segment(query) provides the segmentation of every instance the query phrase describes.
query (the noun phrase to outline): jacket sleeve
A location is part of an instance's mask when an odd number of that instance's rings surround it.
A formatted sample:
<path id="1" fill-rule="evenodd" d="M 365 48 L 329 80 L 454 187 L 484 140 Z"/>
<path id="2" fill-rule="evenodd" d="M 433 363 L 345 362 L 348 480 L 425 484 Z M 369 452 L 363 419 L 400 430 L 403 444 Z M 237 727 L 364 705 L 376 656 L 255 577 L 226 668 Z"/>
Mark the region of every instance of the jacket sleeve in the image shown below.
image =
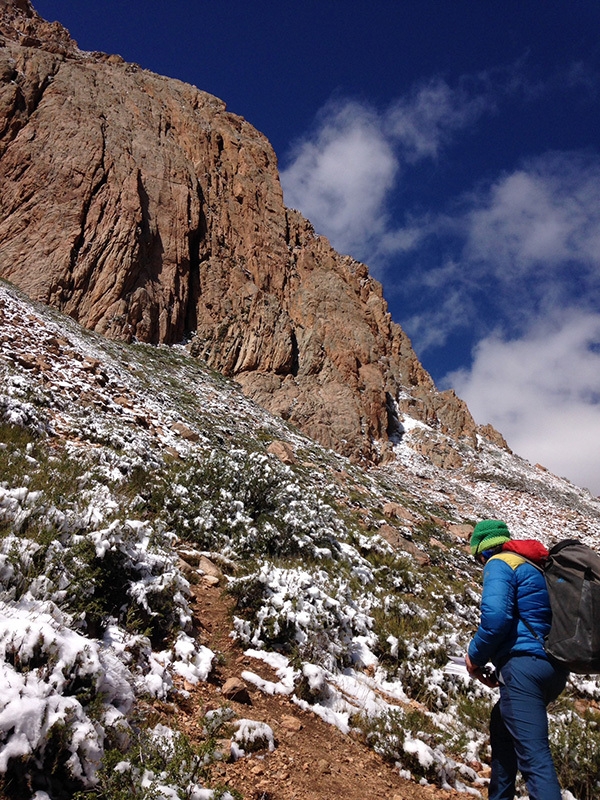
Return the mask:
<path id="1" fill-rule="evenodd" d="M 507 641 L 515 638 L 518 623 L 517 604 L 517 586 L 515 572 L 508 564 L 499 559 L 491 559 L 484 568 L 480 623 L 477 631 L 468 648 L 468 655 L 474 664 L 482 666 L 490 661 L 494 662 L 497 653 L 506 649 Z"/>

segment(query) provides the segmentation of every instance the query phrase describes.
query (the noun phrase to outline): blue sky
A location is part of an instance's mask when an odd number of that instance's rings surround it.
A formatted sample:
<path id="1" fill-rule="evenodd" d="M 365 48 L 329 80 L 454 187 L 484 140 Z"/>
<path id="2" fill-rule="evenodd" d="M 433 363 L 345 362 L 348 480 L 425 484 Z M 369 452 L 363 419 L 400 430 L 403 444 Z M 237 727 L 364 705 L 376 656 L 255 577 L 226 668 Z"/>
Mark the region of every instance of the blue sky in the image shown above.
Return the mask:
<path id="1" fill-rule="evenodd" d="M 142 0 L 34 0 L 35 9 L 47 19 L 62 21 L 83 49 L 118 53 L 148 69 L 186 81 L 214 94 L 268 136 L 278 156 L 287 205 L 300 209 L 337 249 L 364 260 L 381 283 L 393 317 L 408 333 L 420 358 L 440 388 L 454 387 L 480 423 L 492 422 L 519 454 L 600 494 L 600 2 L 571 0 L 478 0 L 308 0 L 284 2 L 272 0 Z"/>

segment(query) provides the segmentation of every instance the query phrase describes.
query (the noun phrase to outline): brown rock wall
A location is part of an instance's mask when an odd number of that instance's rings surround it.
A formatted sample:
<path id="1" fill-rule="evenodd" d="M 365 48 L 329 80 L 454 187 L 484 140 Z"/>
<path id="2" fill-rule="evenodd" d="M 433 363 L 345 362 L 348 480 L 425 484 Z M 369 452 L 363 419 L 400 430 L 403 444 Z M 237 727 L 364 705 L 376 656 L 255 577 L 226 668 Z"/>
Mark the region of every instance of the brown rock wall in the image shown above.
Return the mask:
<path id="1" fill-rule="evenodd" d="M 191 351 L 225 374 L 235 376 L 249 395 L 326 445 L 352 456 L 374 458 L 374 444 L 399 431 L 395 411 L 409 413 L 454 437 L 475 438 L 475 426 L 466 406 L 451 393 L 438 393 L 400 327 L 392 321 L 379 284 L 370 277 L 366 266 L 335 252 L 299 213 L 285 208 L 274 153 L 268 141 L 246 121 L 228 112 L 223 102 L 186 84 L 150 73 L 117 57 L 80 52 L 61 25 L 41 21 L 26 0 L 0 0 L 0 272 L 0 276 L 16 283 L 36 299 L 58 307 L 88 327 L 113 338 L 170 344 L 192 336 Z"/>

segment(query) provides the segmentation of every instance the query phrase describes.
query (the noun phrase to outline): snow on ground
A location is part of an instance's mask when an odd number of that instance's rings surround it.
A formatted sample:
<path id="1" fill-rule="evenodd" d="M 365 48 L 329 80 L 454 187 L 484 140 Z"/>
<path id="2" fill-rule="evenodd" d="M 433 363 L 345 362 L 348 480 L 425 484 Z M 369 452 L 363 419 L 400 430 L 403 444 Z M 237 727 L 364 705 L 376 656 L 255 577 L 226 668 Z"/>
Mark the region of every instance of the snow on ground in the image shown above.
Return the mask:
<path id="1" fill-rule="evenodd" d="M 110 343 L 0 284 L 0 421 L 7 437 L 0 445 L 7 473 L 0 478 L 0 772 L 10 770 L 16 758 L 31 755 L 43 769 L 47 743 L 59 724 L 67 727 L 65 769 L 85 787 L 93 787 L 107 738 L 127 742 L 130 714 L 141 694 L 167 698 L 184 679 L 191 684 L 208 679 L 216 656 L 192 638 L 189 587 L 173 548 L 187 542 L 239 570 L 228 582 L 238 606 L 233 632 L 250 656 L 268 663 L 279 680 L 267 681 L 248 669 L 242 677 L 267 693 L 284 694 L 345 732 L 360 725 L 375 748 L 395 760 L 401 773 L 478 793 L 481 783 L 467 763 L 486 758 L 485 728 L 473 729 L 464 709 L 487 710 L 494 692 L 443 671 L 448 656 L 461 655 L 477 622 L 479 574 L 468 556 L 460 525 L 486 517 L 505 518 L 515 537 L 536 537 L 547 543 L 573 535 L 599 547 L 600 502 L 585 491 L 481 439 L 477 451 L 461 442 L 462 468 L 440 470 L 411 447 L 411 435 L 428 427 L 406 417 L 395 460 L 367 473 L 303 437 L 244 398 L 235 386 L 188 357 L 186 349 Z M 274 745 L 272 732 L 250 720 L 238 720 L 234 743 L 237 758 Z M 163 777 L 141 773 L 124 757 L 119 769 L 172 798 L 177 790 Z M 297 467 L 285 466 L 265 452 L 263 442 L 283 439 L 301 456 Z M 582 698 L 600 698 L 598 680 L 575 678 L 573 688 Z M 162 729 L 152 733 L 153 746 L 169 751 L 176 734 Z M 390 501 L 407 511 L 404 517 L 389 516 L 384 510 Z M 197 785 L 189 796 L 210 799 L 211 791 Z"/>

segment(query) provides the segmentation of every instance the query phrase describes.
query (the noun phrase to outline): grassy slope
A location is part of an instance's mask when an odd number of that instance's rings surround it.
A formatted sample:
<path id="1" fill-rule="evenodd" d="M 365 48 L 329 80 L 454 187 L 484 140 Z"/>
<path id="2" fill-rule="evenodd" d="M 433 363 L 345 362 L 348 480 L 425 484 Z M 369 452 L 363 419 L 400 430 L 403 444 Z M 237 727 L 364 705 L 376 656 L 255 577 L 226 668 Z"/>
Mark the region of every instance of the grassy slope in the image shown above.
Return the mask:
<path id="1" fill-rule="evenodd" d="M 4 609 L 21 621 L 55 608 L 57 643 L 70 630 L 97 648 L 99 659 L 119 654 L 117 671 L 130 690 L 106 689 L 78 656 L 63 671 L 69 678 L 57 694 L 70 697 L 77 714 L 71 719 L 66 713 L 35 742 L 34 757 L 23 755 L 26 777 L 16 782 L 15 759 L 6 762 L 8 782 L 19 791 L 41 771 L 55 775 L 46 788 L 53 797 L 94 782 L 81 766 L 105 752 L 114 760 L 127 743 L 142 695 L 169 699 L 182 672 L 196 686 L 203 671 L 181 644 L 196 641 L 188 579 L 182 574 L 175 550 L 205 554 L 220 566 L 235 606 L 233 625 L 240 645 L 279 653 L 293 670 L 293 695 L 303 707 L 361 733 L 382 755 L 416 777 L 475 787 L 479 777 L 469 764 L 486 760 L 486 717 L 493 693 L 443 674 L 448 655 L 462 653 L 477 622 L 479 572 L 466 554 L 464 525 L 488 515 L 505 517 L 516 535 L 536 535 L 548 542 L 573 531 L 595 544 L 600 504 L 578 488 L 482 441 L 478 452 L 459 442 L 464 467 L 442 472 L 410 447 L 410 432 L 398 447 L 396 461 L 368 472 L 309 441 L 244 398 L 235 386 L 188 356 L 185 348 L 156 348 L 107 342 L 43 307 L 33 306 L 14 290 L 1 287 L 0 502 L 1 562 Z M 578 679 L 557 708 L 555 736 L 563 777 L 581 800 L 593 794 L 591 774 L 598 771 L 597 683 Z M 4 636 L 5 676 L 33 679 L 47 687 L 54 668 L 52 647 L 36 647 Z M 72 733 L 93 719 L 98 730 L 96 754 L 74 743 Z M 285 442 L 293 455 L 288 465 L 268 451 L 273 442 Z M 169 781 L 184 783 L 184 768 Z M 138 781 L 133 767 L 126 780 Z M 115 631 L 124 645 L 115 649 Z M 443 440 L 438 430 L 426 435 Z"/>

